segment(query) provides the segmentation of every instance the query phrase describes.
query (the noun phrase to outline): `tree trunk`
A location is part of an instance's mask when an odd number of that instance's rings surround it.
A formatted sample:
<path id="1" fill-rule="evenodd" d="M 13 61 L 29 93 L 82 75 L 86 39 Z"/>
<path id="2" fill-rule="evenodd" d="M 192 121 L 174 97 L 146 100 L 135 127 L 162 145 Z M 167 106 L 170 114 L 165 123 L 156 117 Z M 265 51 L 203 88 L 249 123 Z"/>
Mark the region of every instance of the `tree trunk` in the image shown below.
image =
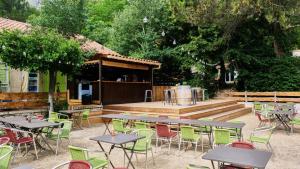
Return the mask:
<path id="1" fill-rule="evenodd" d="M 220 61 L 220 67 L 221 65 L 220 69 L 220 73 L 219 84 L 219 88 L 223 89 L 224 88 L 226 87 L 225 79 L 225 75 L 226 71 L 224 60 L 222 57 Z"/>
<path id="2" fill-rule="evenodd" d="M 55 91 L 56 79 L 57 72 L 52 70 L 49 70 L 49 92 L 48 96 L 49 108 L 49 114 L 54 111 L 54 104 L 53 100 Z"/>

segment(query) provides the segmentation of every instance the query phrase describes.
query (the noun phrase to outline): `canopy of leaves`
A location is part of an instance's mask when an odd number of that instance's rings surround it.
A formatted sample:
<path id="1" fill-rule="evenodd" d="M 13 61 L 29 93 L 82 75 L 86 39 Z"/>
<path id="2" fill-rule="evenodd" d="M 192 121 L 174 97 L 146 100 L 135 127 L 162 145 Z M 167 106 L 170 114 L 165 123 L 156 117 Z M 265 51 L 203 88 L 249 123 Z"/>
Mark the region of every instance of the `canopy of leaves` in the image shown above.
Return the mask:
<path id="1" fill-rule="evenodd" d="M 60 33 L 70 36 L 68 35 L 80 34 L 85 24 L 85 18 L 86 20 L 85 11 L 85 0 L 43 0 L 40 12 L 40 15 L 36 16 L 36 15 L 31 16 L 30 21 L 33 25 L 38 25 L 44 27 L 57 29 Z"/>
<path id="2" fill-rule="evenodd" d="M 25 0 L 0 0 L 0 16 L 5 18 L 9 18 L 15 20 L 22 21 L 26 21 L 27 18 L 32 14 L 37 13 L 37 10 L 29 6 L 29 3 Z"/>
<path id="3" fill-rule="evenodd" d="M 52 71 L 54 72 L 59 71 L 63 73 L 71 73 L 80 66 L 83 62 L 82 51 L 81 51 L 79 43 L 74 40 L 70 40 L 66 39 L 61 35 L 54 31 L 49 30 L 45 29 L 34 29 L 27 33 L 22 33 L 18 31 L 0 31 L 0 59 L 6 63 L 11 67 L 16 69 L 38 71 L 43 72 Z"/>
<path id="4" fill-rule="evenodd" d="M 94 1 L 89 1 L 87 7 L 87 18 L 85 27 L 83 31 L 83 34 L 87 36 L 87 37 L 100 43 L 103 44 L 107 43 L 111 29 L 111 25 L 113 21 L 115 14 L 121 12 L 127 2 L 126 0 L 113 0 L 115 1 L 107 0 L 92 0 Z"/>

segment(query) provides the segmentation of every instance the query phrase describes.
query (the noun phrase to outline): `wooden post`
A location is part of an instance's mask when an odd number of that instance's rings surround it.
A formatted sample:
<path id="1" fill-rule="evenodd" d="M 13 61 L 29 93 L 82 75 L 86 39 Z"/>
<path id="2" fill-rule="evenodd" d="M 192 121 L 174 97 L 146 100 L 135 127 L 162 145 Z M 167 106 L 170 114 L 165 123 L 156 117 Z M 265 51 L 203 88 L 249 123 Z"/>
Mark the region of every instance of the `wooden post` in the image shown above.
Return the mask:
<path id="1" fill-rule="evenodd" d="M 247 103 L 248 102 L 247 95 L 247 91 L 245 91 L 245 102 Z"/>
<path id="2" fill-rule="evenodd" d="M 274 101 L 276 104 L 277 100 L 277 92 L 275 90 L 274 95 Z"/>
<path id="3" fill-rule="evenodd" d="M 98 63 L 99 73 L 99 87 L 98 85 L 99 89 L 99 104 L 102 105 L 102 82 L 101 84 L 102 80 L 102 61 L 100 58 Z"/>

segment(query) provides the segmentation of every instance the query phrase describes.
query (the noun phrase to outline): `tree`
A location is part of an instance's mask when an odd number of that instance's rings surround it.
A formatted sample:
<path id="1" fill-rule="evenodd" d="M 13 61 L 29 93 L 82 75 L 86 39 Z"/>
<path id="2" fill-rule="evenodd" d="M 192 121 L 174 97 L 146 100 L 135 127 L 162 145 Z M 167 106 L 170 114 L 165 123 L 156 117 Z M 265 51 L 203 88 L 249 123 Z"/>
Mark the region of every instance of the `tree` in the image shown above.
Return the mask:
<path id="1" fill-rule="evenodd" d="M 94 40 L 102 44 L 104 44 L 108 42 L 109 35 L 111 30 L 111 25 L 113 21 L 115 15 L 123 10 L 125 5 L 127 4 L 127 0 L 113 0 L 115 1 L 107 0 L 94 0 L 89 2 L 87 6 L 87 16 L 86 25 L 83 31 L 83 34 L 90 39 Z"/>
<path id="2" fill-rule="evenodd" d="M 32 14 L 37 13 L 37 10 L 33 9 L 35 8 L 30 7 L 29 3 L 25 0 L 0 0 L 0 16 L 11 19 L 21 21 L 26 21 L 27 18 Z"/>
<path id="3" fill-rule="evenodd" d="M 40 12 L 40 15 L 36 16 L 36 15 L 31 16 L 29 21 L 34 25 L 38 25 L 44 27 L 57 29 L 59 33 L 61 33 L 66 36 L 72 36 L 76 34 L 80 34 L 85 24 L 85 0 L 43 0 Z"/>
<path id="4" fill-rule="evenodd" d="M 53 95 L 55 91 L 56 77 L 57 71 L 61 72 L 65 74 L 69 74 L 73 72 L 80 67 L 83 62 L 83 54 L 80 48 L 80 44 L 76 41 L 72 39 L 66 39 L 55 31 L 47 29 L 34 28 L 29 31 L 31 32 L 23 33 L 16 31 L 4 31 L 0 32 L 0 59 L 11 67 L 16 69 L 36 71 L 49 73 L 49 95 L 50 111 L 53 111 Z"/>

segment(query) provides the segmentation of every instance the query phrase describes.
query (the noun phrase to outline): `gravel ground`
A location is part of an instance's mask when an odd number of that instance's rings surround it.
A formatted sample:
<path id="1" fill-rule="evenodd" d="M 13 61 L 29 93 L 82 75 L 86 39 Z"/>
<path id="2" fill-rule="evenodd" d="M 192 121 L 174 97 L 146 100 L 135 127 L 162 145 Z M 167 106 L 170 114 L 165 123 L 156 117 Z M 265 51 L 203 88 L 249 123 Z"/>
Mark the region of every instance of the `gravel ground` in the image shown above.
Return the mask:
<path id="1" fill-rule="evenodd" d="M 278 129 L 273 133 L 271 140 L 271 144 L 273 148 L 273 155 L 266 168 L 269 169 L 299 169 L 300 163 L 300 128 L 297 127 L 294 134 L 287 135 L 285 131 Z M 151 154 L 149 154 L 148 169 L 183 169 L 190 163 L 200 165 L 204 165 L 212 168 L 210 161 L 204 160 L 201 158 L 204 153 L 201 152 L 201 145 L 196 153 L 194 152 L 192 147 L 186 151 L 178 151 L 178 145 L 174 142 L 170 154 L 168 154 L 168 150 L 166 146 L 154 148 L 154 158 L 155 164 L 152 163 Z M 56 165 L 64 162 L 70 160 L 70 156 L 67 149 L 68 143 L 67 141 L 63 141 L 60 147 L 59 153 L 57 156 L 50 152 L 49 151 L 41 152 L 38 160 L 34 160 L 32 154 L 24 157 L 17 156 L 12 165 L 12 168 L 25 165 L 29 165 L 36 169 L 50 169 Z M 96 142 L 89 140 L 90 137 L 102 135 L 105 128 L 106 127 L 102 124 L 88 128 L 84 128 L 84 130 L 74 130 L 71 134 L 71 144 L 77 146 L 85 147 L 91 150 L 100 150 L 100 148 Z M 243 130 L 244 139 L 248 139 L 249 135 L 258 124 L 256 117 L 252 113 L 236 119 L 237 120 L 244 121 L 246 125 Z M 123 162 L 123 154 L 121 149 L 114 149 L 111 154 L 110 158 L 116 166 L 122 166 Z M 134 156 L 133 161 L 137 169 L 145 168 L 145 155 L 138 155 L 138 161 Z M 259 149 L 266 150 L 265 145 L 254 145 Z M 100 153 L 91 153 L 90 156 L 100 156 L 104 157 L 104 155 Z M 204 137 L 204 143 L 207 145 L 208 141 L 207 137 Z M 105 148 L 108 149 L 109 145 L 105 143 Z M 55 142 L 51 142 L 54 148 Z M 207 151 L 208 147 L 206 145 L 205 151 Z M 152 145 L 155 147 L 154 140 Z"/>

